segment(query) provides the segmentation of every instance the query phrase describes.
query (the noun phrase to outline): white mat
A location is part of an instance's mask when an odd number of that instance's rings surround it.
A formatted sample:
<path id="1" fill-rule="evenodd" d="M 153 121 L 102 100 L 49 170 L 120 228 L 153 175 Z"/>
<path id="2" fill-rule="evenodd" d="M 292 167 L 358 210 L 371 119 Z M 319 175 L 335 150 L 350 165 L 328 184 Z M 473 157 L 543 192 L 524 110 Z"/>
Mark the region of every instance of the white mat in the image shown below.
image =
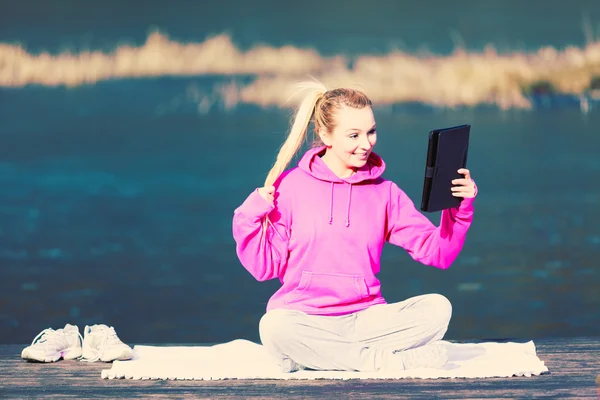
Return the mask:
<path id="1" fill-rule="evenodd" d="M 126 361 L 115 361 L 110 369 L 102 371 L 102 378 L 107 379 L 121 378 L 132 379 L 209 380 L 236 379 L 390 379 L 413 378 L 431 379 L 444 378 L 483 378 L 539 375 L 549 370 L 537 356 L 534 343 L 530 341 L 526 343 L 499 343 L 491 342 L 475 344 L 462 344 L 443 342 L 448 348 L 449 362 L 440 369 L 423 368 L 406 371 L 380 373 L 374 372 L 314 371 L 308 370 L 291 373 L 282 373 L 268 356 L 263 346 L 246 340 L 239 339 L 230 342 L 209 346 L 172 346 L 168 347 L 154 346 L 134 346 L 134 359 Z"/>

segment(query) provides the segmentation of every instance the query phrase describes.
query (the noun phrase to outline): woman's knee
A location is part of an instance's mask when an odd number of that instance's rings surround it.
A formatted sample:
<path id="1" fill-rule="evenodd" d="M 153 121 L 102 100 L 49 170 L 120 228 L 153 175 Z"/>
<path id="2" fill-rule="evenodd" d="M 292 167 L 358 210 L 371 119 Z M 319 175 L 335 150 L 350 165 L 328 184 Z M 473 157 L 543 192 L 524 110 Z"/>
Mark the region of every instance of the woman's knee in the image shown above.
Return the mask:
<path id="1" fill-rule="evenodd" d="M 261 319 L 259 325 L 259 333 L 261 341 L 263 345 L 272 349 L 281 349 L 290 340 L 293 333 L 293 315 L 286 310 L 277 309 L 267 312 Z"/>
<path id="2" fill-rule="evenodd" d="M 450 301 L 444 296 L 440 294 L 427 294 L 427 300 L 429 307 L 431 311 L 430 314 L 432 317 L 432 321 L 435 325 L 448 326 L 452 315 L 452 305 Z"/>

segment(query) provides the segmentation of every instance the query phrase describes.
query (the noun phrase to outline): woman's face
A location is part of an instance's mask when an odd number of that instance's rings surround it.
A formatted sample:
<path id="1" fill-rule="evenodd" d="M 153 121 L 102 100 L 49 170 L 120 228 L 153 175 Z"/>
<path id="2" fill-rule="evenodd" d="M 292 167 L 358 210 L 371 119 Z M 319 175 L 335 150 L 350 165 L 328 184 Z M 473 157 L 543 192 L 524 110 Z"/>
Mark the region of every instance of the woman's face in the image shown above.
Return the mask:
<path id="1" fill-rule="evenodd" d="M 371 152 L 377 141 L 375 119 L 371 107 L 366 107 L 359 109 L 346 106 L 341 106 L 343 107 L 335 112 L 334 117 L 336 128 L 329 134 L 322 134 L 321 139 L 328 148 L 328 152 L 332 152 L 332 155 L 348 169 L 356 169 L 365 165 Z"/>

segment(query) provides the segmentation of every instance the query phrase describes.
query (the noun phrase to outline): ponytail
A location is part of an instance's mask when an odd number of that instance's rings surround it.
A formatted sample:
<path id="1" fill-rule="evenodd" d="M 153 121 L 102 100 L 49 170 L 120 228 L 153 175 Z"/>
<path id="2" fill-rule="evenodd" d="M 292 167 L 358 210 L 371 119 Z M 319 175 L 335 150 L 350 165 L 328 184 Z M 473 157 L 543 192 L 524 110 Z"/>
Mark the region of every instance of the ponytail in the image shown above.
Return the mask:
<path id="1" fill-rule="evenodd" d="M 286 169 L 306 138 L 307 131 L 317 103 L 324 95 L 327 90 L 325 86 L 319 82 L 305 82 L 297 85 L 300 91 L 308 91 L 297 110 L 292 127 L 286 140 L 280 149 L 275 162 L 268 174 L 265 181 L 265 186 L 272 186 L 279 177 Z M 263 221 L 263 232 L 266 232 L 268 225 L 272 224 L 267 214 Z"/>
<path id="2" fill-rule="evenodd" d="M 275 162 L 273 166 L 269 172 L 265 181 L 265 186 L 272 186 L 277 179 L 286 169 L 306 138 L 307 131 L 317 103 L 323 96 L 327 90 L 323 84 L 316 82 L 307 82 L 299 84 L 300 90 L 306 90 L 308 91 L 297 110 L 293 125 L 286 140 L 280 149 Z"/>

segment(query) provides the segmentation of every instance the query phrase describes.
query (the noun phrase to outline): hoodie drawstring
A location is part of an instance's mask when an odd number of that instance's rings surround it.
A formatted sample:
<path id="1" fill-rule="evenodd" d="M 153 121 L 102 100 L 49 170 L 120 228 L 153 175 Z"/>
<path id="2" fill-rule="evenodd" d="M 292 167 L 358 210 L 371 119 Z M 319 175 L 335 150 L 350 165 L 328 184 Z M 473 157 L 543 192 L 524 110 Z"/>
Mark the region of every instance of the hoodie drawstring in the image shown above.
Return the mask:
<path id="1" fill-rule="evenodd" d="M 351 203 L 352 187 L 352 183 L 350 183 L 349 186 L 348 199 L 347 212 L 347 216 L 345 226 L 349 228 L 350 222 L 350 211 Z M 334 182 L 331 182 L 331 186 L 330 207 L 329 224 L 331 225 L 333 221 L 333 213 L 334 191 Z"/>
<path id="2" fill-rule="evenodd" d="M 348 201 L 347 212 L 346 227 L 349 227 L 350 223 L 350 211 L 351 201 L 352 187 L 352 183 L 350 183 L 349 186 Z"/>
<path id="3" fill-rule="evenodd" d="M 334 182 L 331 182 L 331 189 L 330 206 L 330 210 L 329 223 L 331 226 L 333 219 L 333 205 L 334 187 Z"/>

